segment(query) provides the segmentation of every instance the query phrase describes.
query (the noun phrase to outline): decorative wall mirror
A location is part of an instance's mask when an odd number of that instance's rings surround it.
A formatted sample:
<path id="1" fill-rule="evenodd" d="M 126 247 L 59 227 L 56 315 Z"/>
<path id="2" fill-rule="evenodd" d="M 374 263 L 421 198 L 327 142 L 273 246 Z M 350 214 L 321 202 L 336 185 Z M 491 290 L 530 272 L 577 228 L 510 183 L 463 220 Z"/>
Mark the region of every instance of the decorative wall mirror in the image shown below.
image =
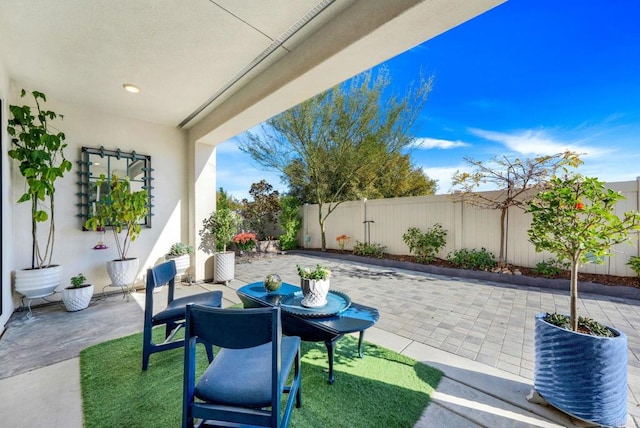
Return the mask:
<path id="1" fill-rule="evenodd" d="M 141 225 L 151 228 L 152 207 L 152 179 L 151 157 L 147 155 L 142 155 L 135 152 L 123 152 L 119 149 L 113 150 L 108 150 L 101 146 L 100 148 L 82 147 L 81 159 L 78 163 L 80 169 L 77 173 L 79 177 L 78 183 L 80 190 L 77 194 L 79 198 L 78 206 L 80 211 L 78 215 L 82 220 L 82 225 L 95 211 L 95 203 L 108 195 L 109 189 L 108 183 L 103 183 L 100 187 L 98 184 L 102 175 L 110 178 L 114 173 L 119 177 L 129 177 L 131 191 L 147 190 L 149 211 Z"/>

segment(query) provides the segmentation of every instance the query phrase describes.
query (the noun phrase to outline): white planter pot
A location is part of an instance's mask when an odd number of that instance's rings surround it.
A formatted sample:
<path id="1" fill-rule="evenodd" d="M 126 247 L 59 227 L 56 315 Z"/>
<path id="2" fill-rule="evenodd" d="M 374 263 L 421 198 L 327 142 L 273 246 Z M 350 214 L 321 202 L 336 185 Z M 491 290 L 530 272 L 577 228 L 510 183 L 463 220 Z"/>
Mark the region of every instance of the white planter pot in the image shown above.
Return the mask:
<path id="1" fill-rule="evenodd" d="M 327 304 L 327 296 L 330 286 L 330 279 L 321 280 L 307 279 L 301 278 L 301 287 L 304 297 L 301 302 L 302 305 L 306 307 L 320 307 Z"/>
<path id="2" fill-rule="evenodd" d="M 55 289 L 61 284 L 61 266 L 56 265 L 50 267 L 39 269 L 28 269 L 15 271 L 15 291 L 29 299 L 33 299 L 48 296 L 54 293 Z"/>
<path id="3" fill-rule="evenodd" d="M 174 257 L 173 259 L 175 263 L 177 272 L 177 275 L 183 275 L 190 266 L 191 264 L 191 259 L 189 254 L 185 254 L 183 255 L 178 257 Z"/>
<path id="4" fill-rule="evenodd" d="M 214 282 L 219 283 L 226 283 L 234 279 L 235 271 L 235 253 L 233 252 L 214 253 Z"/>
<path id="5" fill-rule="evenodd" d="M 87 286 L 79 288 L 67 288 L 63 289 L 62 295 L 62 299 L 65 306 L 68 311 L 72 312 L 82 310 L 88 307 L 94 292 L 94 286 L 91 284 L 87 285 Z"/>
<path id="6" fill-rule="evenodd" d="M 139 259 L 135 258 L 136 259 L 118 260 L 108 261 L 106 265 L 107 271 L 114 287 L 130 287 L 134 282 L 138 273 Z"/>

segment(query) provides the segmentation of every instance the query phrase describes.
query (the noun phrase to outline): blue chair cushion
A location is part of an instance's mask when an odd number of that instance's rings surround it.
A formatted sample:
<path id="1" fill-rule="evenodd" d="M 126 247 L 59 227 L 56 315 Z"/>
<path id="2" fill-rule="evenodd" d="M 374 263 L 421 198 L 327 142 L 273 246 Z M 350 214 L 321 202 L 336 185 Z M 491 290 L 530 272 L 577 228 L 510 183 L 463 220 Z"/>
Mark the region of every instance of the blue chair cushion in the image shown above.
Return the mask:
<path id="1" fill-rule="evenodd" d="M 153 316 L 153 322 L 164 322 L 184 319 L 186 306 L 191 303 L 215 307 L 221 307 L 222 293 L 221 291 L 210 291 L 183 297 L 174 300 L 168 304 L 166 308 Z"/>
<path id="2" fill-rule="evenodd" d="M 271 405 L 271 387 L 272 365 L 271 342 L 256 347 L 241 349 L 221 349 L 198 382 L 195 389 L 195 396 L 206 402 L 219 404 L 240 406 L 250 408 L 263 408 Z M 280 390 L 284 388 L 291 368 L 300 345 L 300 337 L 283 337 L 281 343 L 281 363 Z M 233 376 L 228 375 L 233 372 Z"/>

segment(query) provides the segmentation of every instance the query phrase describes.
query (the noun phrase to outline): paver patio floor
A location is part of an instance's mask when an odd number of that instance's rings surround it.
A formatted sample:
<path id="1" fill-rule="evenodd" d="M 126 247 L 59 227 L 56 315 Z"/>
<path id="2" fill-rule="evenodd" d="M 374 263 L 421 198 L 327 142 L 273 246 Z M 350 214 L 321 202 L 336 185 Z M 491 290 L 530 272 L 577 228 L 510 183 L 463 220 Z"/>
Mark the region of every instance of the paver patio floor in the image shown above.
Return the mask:
<path id="1" fill-rule="evenodd" d="M 306 256 L 294 254 L 274 256 L 261 259 L 249 259 L 237 266 L 236 276 L 242 283 L 259 281 L 269 273 L 278 273 L 284 281 L 298 284 L 296 265 L 313 266 L 316 262 L 329 266 L 332 272 L 331 288 L 346 292 L 353 300 L 380 309 L 380 319 L 376 327 L 391 333 L 533 380 L 534 362 L 534 316 L 542 312 L 569 313 L 569 293 L 548 289 L 442 276 L 401 269 Z M 628 410 L 632 419 L 640 426 L 640 313 L 640 301 L 584 293 L 579 295 L 579 314 L 621 330 L 628 336 L 628 383 L 629 387 Z M 229 285 L 235 287 L 236 280 Z"/>

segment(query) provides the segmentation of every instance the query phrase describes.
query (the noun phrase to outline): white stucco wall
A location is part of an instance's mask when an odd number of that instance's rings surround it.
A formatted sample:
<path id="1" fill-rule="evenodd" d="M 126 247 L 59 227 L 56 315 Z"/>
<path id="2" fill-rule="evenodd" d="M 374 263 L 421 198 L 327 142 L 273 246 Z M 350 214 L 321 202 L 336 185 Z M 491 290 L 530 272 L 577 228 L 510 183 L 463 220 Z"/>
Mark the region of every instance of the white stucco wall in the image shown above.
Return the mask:
<path id="1" fill-rule="evenodd" d="M 71 171 L 56 183 L 56 239 L 53 263 L 62 265 L 62 285 L 66 286 L 70 277 L 80 272 L 84 273 L 98 291 L 110 283 L 105 267 L 105 262 L 117 258 L 117 252 L 110 231 L 105 235 L 105 242 L 111 249 L 99 251 L 91 250 L 100 237 L 96 232 L 82 232 L 83 221 L 77 217 L 78 170 L 77 166 L 82 146 L 130 151 L 151 156 L 151 165 L 153 169 L 153 213 L 151 229 L 145 229 L 132 245 L 128 255 L 140 258 L 140 281 L 148 268 L 160 261 L 173 242 L 188 242 L 188 188 L 187 159 L 188 149 L 186 132 L 175 128 L 107 114 L 82 106 L 71 104 L 48 98 L 46 108 L 64 115 L 64 120 L 55 124 L 66 134 L 68 146 L 64 154 L 74 165 Z M 11 271 L 30 266 L 31 248 L 29 203 L 15 204 L 23 189 L 24 181 L 17 171 L 13 171 L 13 184 L 10 200 L 13 217 L 11 228 L 14 258 L 8 265 Z M 16 96 L 21 86 L 14 85 L 11 90 Z M 13 99 L 12 103 L 25 101 L 26 99 Z"/>
<path id="2" fill-rule="evenodd" d="M 8 115 L 9 95 L 9 79 L 3 63 L 0 59 L 0 98 L 1 104 L 0 119 L 0 141 L 2 141 L 2 145 L 0 162 L 2 162 L 2 175 L 1 179 L 2 193 L 1 195 L 2 199 L 2 248 L 1 253 L 2 263 L 0 291 L 4 297 L 2 300 L 2 310 L 0 316 L 0 335 L 13 310 L 13 300 L 9 298 L 11 294 L 11 270 L 4 268 L 12 263 L 12 252 L 8 250 L 12 247 L 13 240 L 9 230 L 12 218 L 11 206 L 9 198 L 11 184 L 8 157 L 7 152 L 9 144 L 8 135 L 6 129 Z"/>
<path id="3" fill-rule="evenodd" d="M 194 273 L 196 279 L 212 280 L 213 276 L 213 256 L 199 249 L 201 241 L 199 232 L 202 228 L 203 220 L 209 217 L 216 207 L 216 148 L 210 145 L 189 141 L 191 153 L 190 175 L 193 184 L 190 190 L 191 210 L 193 214 L 191 218 L 190 230 L 196 239 L 194 261 Z"/>

